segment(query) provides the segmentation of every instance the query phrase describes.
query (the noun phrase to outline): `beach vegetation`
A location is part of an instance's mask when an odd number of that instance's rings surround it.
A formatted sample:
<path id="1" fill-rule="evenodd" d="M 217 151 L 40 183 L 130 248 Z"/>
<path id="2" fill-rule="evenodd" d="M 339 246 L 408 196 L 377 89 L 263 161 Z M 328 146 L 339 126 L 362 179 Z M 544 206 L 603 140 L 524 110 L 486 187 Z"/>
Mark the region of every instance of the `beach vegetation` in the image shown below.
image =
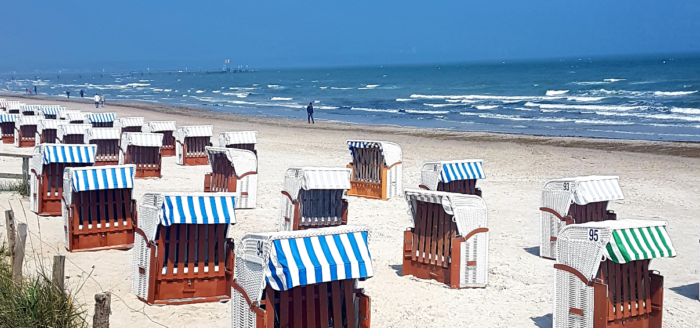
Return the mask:
<path id="1" fill-rule="evenodd" d="M 15 192 L 25 197 L 29 195 L 29 184 L 25 183 L 20 180 L 6 180 L 4 181 L 0 181 L 0 192 Z"/>

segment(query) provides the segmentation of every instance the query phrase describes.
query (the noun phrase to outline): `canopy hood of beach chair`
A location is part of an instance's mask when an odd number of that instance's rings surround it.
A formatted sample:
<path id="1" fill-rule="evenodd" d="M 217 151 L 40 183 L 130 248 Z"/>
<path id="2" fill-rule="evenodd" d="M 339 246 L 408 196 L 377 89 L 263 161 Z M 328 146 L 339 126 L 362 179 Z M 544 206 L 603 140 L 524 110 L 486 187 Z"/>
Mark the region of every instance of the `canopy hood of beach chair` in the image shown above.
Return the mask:
<path id="1" fill-rule="evenodd" d="M 382 153 L 384 160 L 385 166 L 391 166 L 402 161 L 402 152 L 401 147 L 397 144 L 392 142 L 382 141 L 356 140 L 347 140 L 346 142 L 349 148 L 351 155 L 354 154 L 354 149 L 358 148 L 379 148 Z"/>

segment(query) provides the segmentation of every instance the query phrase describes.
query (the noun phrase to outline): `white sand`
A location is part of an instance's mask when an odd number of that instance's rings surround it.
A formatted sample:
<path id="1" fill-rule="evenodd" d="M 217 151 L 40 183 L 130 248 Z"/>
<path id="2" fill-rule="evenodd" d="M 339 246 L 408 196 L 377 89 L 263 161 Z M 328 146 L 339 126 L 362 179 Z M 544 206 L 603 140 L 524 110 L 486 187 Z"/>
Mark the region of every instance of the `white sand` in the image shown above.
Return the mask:
<path id="1" fill-rule="evenodd" d="M 440 283 L 401 276 L 403 231 L 410 225 L 406 202 L 402 198 L 380 201 L 349 197 L 349 222 L 354 225 L 368 225 L 372 230 L 370 246 L 376 276 L 360 284 L 372 298 L 372 327 L 551 327 L 552 317 L 553 262 L 538 257 L 540 191 L 545 181 L 552 178 L 591 174 L 618 175 L 626 199 L 611 204 L 619 218 L 661 219 L 669 222 L 668 231 L 679 254 L 677 258 L 654 260 L 651 266 L 665 276 L 664 327 L 697 327 L 700 320 L 700 302 L 698 298 L 700 219 L 700 159 L 696 158 L 615 151 L 609 149 L 637 149 L 643 147 L 660 152 L 671 144 L 635 142 L 586 141 L 606 150 L 560 147 L 539 144 L 575 144 L 583 139 L 565 138 L 535 138 L 477 134 L 446 134 L 410 129 L 359 126 L 321 122 L 310 128 L 302 121 L 262 119 L 244 119 L 240 122 L 209 118 L 208 113 L 190 117 L 164 114 L 140 109 L 109 106 L 99 112 L 114 111 L 120 116 L 145 116 L 147 120 L 177 120 L 178 124 L 214 124 L 214 131 L 258 130 L 259 178 L 258 209 L 237 211 L 238 224 L 232 228 L 236 240 L 248 232 L 274 231 L 277 227 L 279 198 L 284 172 L 289 166 L 345 166 L 350 159 L 344 141 L 348 138 L 387 140 L 399 143 L 403 147 L 404 187 L 411 188 L 418 186 L 420 165 L 427 160 L 471 158 L 483 158 L 487 179 L 478 182 L 489 208 L 490 250 L 489 286 L 484 289 L 450 290 Z M 91 318 L 93 309 L 93 294 L 105 289 L 119 296 L 123 302 L 113 297 L 111 322 L 114 327 L 159 327 L 142 314 L 126 307 L 145 312 L 155 321 L 170 327 L 230 327 L 230 304 L 206 304 L 158 307 L 145 305 L 130 293 L 132 251 L 109 251 L 69 254 L 62 245 L 62 220 L 58 217 L 37 217 L 29 212 L 28 200 L 0 192 L 0 208 L 7 209 L 11 203 L 19 220 L 27 222 L 32 233 L 28 246 L 48 258 L 55 253 L 54 247 L 67 256 L 66 272 L 69 286 L 75 287 L 87 277 L 78 267 L 92 273 L 93 280 L 86 281 L 80 293 Z M 159 180 L 137 180 L 135 191 L 137 199 L 148 190 L 201 191 L 208 166 L 184 167 L 176 165 L 173 157 L 163 159 L 163 178 Z M 0 165 L 0 172 L 20 172 L 20 161 L 6 158 Z M 68 108 L 96 111 L 91 104 L 74 104 Z M 5 144 L 5 152 L 30 153 L 28 149 L 19 149 Z M 21 100 L 27 103 L 58 103 L 54 101 Z M 19 203 L 29 215 L 24 216 Z M 677 150 L 686 153 L 698 150 Z"/>

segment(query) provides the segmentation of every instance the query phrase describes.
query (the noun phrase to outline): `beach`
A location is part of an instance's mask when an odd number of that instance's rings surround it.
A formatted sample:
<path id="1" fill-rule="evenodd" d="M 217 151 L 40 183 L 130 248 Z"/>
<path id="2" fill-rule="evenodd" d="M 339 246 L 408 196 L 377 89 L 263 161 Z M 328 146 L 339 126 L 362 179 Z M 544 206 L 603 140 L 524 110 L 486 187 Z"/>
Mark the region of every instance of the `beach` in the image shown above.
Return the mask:
<path id="1" fill-rule="evenodd" d="M 369 244 L 375 276 L 359 284 L 372 298 L 372 327 L 552 327 L 553 261 L 539 258 L 539 211 L 542 186 L 549 179 L 587 175 L 618 175 L 626 199 L 609 204 L 620 219 L 636 218 L 668 221 L 668 232 L 678 253 L 676 258 L 652 260 L 650 268 L 664 275 L 664 327 L 694 327 L 700 320 L 700 302 L 698 298 L 698 280 L 700 276 L 700 223 L 695 216 L 700 210 L 700 144 L 694 143 L 535 136 L 437 130 L 323 121 L 323 113 L 318 112 L 315 126 L 307 124 L 304 116 L 297 120 L 218 113 L 211 111 L 146 103 L 108 103 L 105 108 L 95 109 L 91 102 L 67 102 L 63 99 L 14 97 L 0 94 L 3 98 L 31 104 L 55 104 L 88 112 L 115 112 L 119 117 L 144 116 L 146 120 L 176 120 L 178 125 L 214 124 L 214 136 L 223 131 L 257 130 L 259 163 L 258 206 L 255 210 L 240 210 L 236 212 L 237 224 L 230 228 L 230 236 L 237 241 L 246 233 L 276 231 L 279 218 L 279 203 L 284 173 L 288 167 L 309 166 L 345 167 L 350 159 L 345 139 L 387 140 L 399 144 L 403 151 L 403 184 L 405 188 L 418 188 L 421 164 L 427 161 L 472 158 L 483 159 L 486 178 L 478 182 L 488 207 L 489 249 L 489 286 L 483 289 L 452 290 L 437 282 L 401 276 L 403 233 L 410 225 L 408 206 L 402 196 L 386 201 L 349 197 L 349 224 L 367 226 L 372 230 Z M 68 253 L 63 246 L 63 223 L 60 217 L 38 217 L 29 211 L 29 200 L 4 192 L 0 194 L 0 210 L 13 208 L 17 219 L 28 224 L 27 248 L 37 256 L 49 259 L 57 252 L 67 255 L 66 273 L 68 288 L 82 287 L 78 294 L 91 318 L 95 294 L 103 290 L 113 292 L 111 324 L 115 327 L 230 327 L 230 303 L 213 303 L 177 306 L 147 306 L 131 293 L 132 251 L 111 251 Z M 173 156 L 163 159 L 163 179 L 137 179 L 133 195 L 138 201 L 146 191 L 202 191 L 207 166 L 177 166 Z M 3 158 L 0 172 L 21 173 L 21 161 L 15 158 Z M 32 148 L 18 149 L 6 143 L 3 152 L 31 154 Z M 33 262 L 33 255 L 27 255 L 27 262 Z"/>

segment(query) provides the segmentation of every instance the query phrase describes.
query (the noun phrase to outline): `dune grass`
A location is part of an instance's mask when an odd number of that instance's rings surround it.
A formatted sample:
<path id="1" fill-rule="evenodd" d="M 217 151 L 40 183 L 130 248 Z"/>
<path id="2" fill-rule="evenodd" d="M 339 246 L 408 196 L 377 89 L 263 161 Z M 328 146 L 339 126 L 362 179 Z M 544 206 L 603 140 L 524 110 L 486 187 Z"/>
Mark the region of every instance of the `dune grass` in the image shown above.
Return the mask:
<path id="1" fill-rule="evenodd" d="M 20 180 L 6 180 L 4 181 L 0 181 L 0 192 L 16 192 L 25 197 L 29 195 L 29 185 Z"/>

